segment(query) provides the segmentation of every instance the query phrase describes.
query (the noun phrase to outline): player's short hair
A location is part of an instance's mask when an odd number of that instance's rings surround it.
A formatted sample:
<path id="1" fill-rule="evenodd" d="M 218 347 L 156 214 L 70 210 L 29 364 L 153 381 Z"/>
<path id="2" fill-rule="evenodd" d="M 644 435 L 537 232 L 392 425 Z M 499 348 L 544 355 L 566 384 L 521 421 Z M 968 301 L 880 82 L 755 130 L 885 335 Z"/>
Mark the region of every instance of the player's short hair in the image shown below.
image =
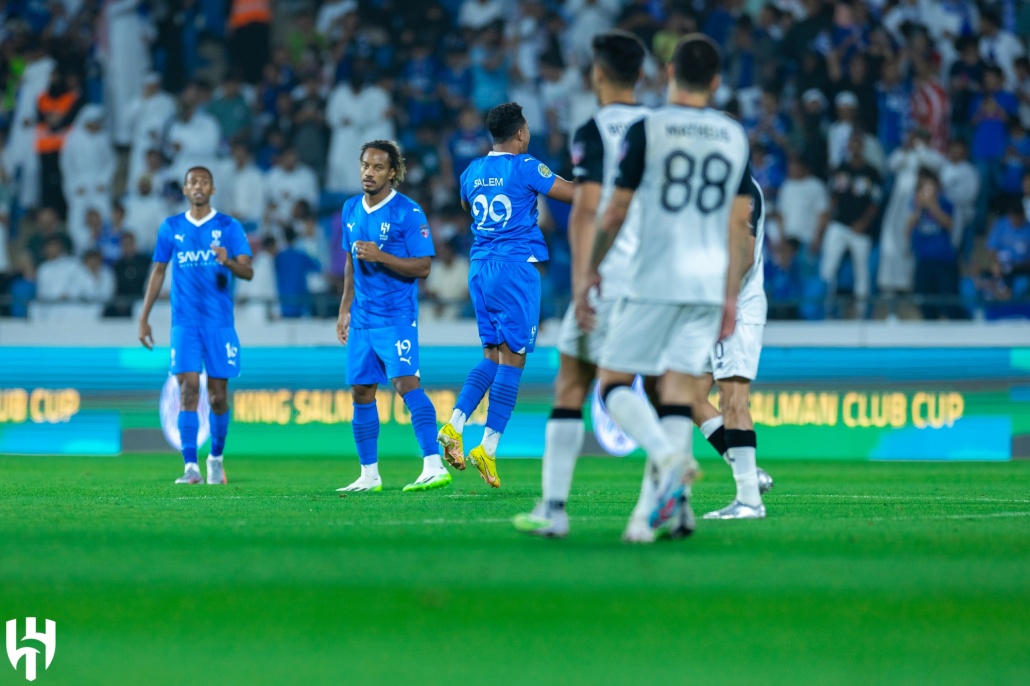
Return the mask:
<path id="1" fill-rule="evenodd" d="M 361 159 L 366 151 L 371 149 L 383 152 L 388 155 L 391 169 L 395 171 L 395 175 L 391 181 L 391 185 L 395 187 L 404 181 L 406 170 L 404 158 L 400 147 L 397 142 L 386 140 L 373 140 L 362 145 L 360 152 L 359 159 Z"/>
<path id="2" fill-rule="evenodd" d="M 207 174 L 211 180 L 212 184 L 214 183 L 213 174 L 209 168 L 202 166 L 193 166 L 188 169 L 185 174 L 183 180 L 184 186 L 190 174 L 194 172 L 202 172 Z"/>
<path id="3" fill-rule="evenodd" d="M 523 113 L 523 109 L 517 102 L 508 102 L 495 107 L 488 112 L 486 119 L 486 124 L 495 144 L 505 143 L 514 138 L 519 130 L 527 123 Z"/>
<path id="4" fill-rule="evenodd" d="M 607 76 L 618 86 L 631 87 L 637 82 L 646 53 L 645 47 L 641 40 L 633 34 L 622 30 L 613 30 L 595 36 L 592 41 L 592 46 L 594 61 Z"/>
<path id="5" fill-rule="evenodd" d="M 702 92 L 708 90 L 714 78 L 721 72 L 722 60 L 721 52 L 715 42 L 705 34 L 693 33 L 683 37 L 677 45 L 672 59 L 675 79 L 677 86 L 689 91 Z"/>

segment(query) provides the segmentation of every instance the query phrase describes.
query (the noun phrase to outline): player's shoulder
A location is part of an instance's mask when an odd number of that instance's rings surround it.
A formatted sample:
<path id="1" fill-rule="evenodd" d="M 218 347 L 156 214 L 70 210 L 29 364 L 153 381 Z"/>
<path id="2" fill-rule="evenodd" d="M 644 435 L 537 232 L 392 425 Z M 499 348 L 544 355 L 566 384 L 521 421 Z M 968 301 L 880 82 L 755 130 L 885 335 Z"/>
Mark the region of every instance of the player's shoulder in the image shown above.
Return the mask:
<path id="1" fill-rule="evenodd" d="M 400 219 L 415 219 L 425 222 L 425 214 L 423 209 L 419 203 L 407 195 L 398 192 L 392 203 L 391 212 Z"/>
<path id="2" fill-rule="evenodd" d="M 182 212 L 166 217 L 164 220 L 159 230 L 174 230 L 186 223 L 186 212 Z"/>
<path id="3" fill-rule="evenodd" d="M 347 199 L 343 204 L 340 215 L 345 217 L 351 215 L 359 206 L 362 200 L 363 195 L 359 193 Z"/>
<path id="4" fill-rule="evenodd" d="M 600 110 L 584 123 L 577 128 L 574 133 L 573 138 L 574 143 L 582 144 L 584 145 L 601 141 L 601 134 L 598 120 L 603 110 Z"/>
<path id="5" fill-rule="evenodd" d="M 521 154 L 516 156 L 514 161 L 516 166 L 523 175 L 538 175 L 546 179 L 553 176 L 553 171 L 543 162 L 531 155 L 527 154 Z"/>

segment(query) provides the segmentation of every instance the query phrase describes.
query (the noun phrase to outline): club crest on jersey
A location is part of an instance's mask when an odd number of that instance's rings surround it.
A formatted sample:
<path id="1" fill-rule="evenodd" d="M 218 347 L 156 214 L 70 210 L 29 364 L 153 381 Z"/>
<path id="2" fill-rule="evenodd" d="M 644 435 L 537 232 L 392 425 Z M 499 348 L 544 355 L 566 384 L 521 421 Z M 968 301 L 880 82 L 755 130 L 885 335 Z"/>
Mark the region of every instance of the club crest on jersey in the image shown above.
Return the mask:
<path id="1" fill-rule="evenodd" d="M 571 148 L 570 155 L 573 165 L 577 166 L 581 164 L 585 156 L 585 145 L 581 142 L 575 142 Z"/>
<path id="2" fill-rule="evenodd" d="M 423 238 L 428 238 L 430 234 L 430 229 L 428 224 L 420 224 L 420 233 Z"/>
<path id="3" fill-rule="evenodd" d="M 538 167 L 538 171 L 541 176 L 545 178 L 548 178 L 552 176 L 552 171 L 548 168 L 546 164 L 540 163 Z"/>
<path id="4" fill-rule="evenodd" d="M 211 236 L 212 234 L 212 246 L 220 246 L 220 240 L 222 232 L 219 230 L 213 230 Z"/>
<path id="5" fill-rule="evenodd" d="M 384 241 L 388 239 L 388 233 L 392 225 L 388 222 L 382 222 L 380 229 L 381 233 L 380 234 L 380 240 Z"/>

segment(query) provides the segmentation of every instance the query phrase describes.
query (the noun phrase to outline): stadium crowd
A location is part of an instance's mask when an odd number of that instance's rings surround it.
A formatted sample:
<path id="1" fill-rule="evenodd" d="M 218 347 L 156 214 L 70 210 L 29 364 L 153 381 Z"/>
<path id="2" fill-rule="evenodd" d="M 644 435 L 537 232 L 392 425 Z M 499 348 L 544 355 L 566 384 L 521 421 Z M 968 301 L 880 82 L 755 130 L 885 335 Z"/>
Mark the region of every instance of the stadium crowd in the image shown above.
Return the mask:
<path id="1" fill-rule="evenodd" d="M 340 205 L 360 190 L 357 150 L 367 139 L 397 139 L 405 151 L 409 173 L 402 189 L 429 211 L 438 254 L 425 288 L 423 313 L 440 319 L 468 316 L 469 219 L 457 202 L 457 179 L 468 164 L 491 148 L 482 117 L 491 106 L 513 99 L 522 104 L 533 131 L 531 153 L 569 178 L 568 137 L 597 108 L 589 84 L 590 39 L 616 25 L 639 35 L 654 52 L 638 94 L 645 105 L 661 104 L 665 85 L 662 66 L 682 34 L 702 30 L 724 47 L 727 65 L 717 104 L 740 118 L 751 136 L 754 173 L 768 200 L 766 280 L 772 318 L 1027 316 L 1030 306 L 1030 69 L 1030 3 L 1013 0 L 509 0 L 60 0 L 0 0 L 0 316 L 130 316 L 143 291 L 156 233 L 164 217 L 186 209 L 180 185 L 186 167 L 205 164 L 215 172 L 215 207 L 244 223 L 255 251 L 255 278 L 237 287 L 243 318 L 335 316 L 342 279 Z M 553 259 L 540 267 L 544 275 L 543 318 L 559 316 L 569 296 L 568 207 L 546 201 L 540 216 Z"/>

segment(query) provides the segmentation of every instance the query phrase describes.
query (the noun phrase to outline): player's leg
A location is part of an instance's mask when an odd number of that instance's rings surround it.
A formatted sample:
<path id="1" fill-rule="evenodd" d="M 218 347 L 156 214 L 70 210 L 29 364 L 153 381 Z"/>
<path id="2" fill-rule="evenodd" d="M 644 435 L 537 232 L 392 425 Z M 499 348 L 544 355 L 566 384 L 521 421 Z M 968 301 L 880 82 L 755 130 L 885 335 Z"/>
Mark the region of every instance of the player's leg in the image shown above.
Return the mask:
<path id="1" fill-rule="evenodd" d="M 208 374 L 209 423 L 212 444 L 211 451 L 206 463 L 208 484 L 223 484 L 227 482 L 223 461 L 223 453 L 230 420 L 227 391 L 228 379 L 237 377 L 240 373 L 242 358 L 240 352 L 239 340 L 234 327 L 208 327 L 200 330 L 200 339 L 203 351 L 204 364 Z"/>
<path id="2" fill-rule="evenodd" d="M 176 375 L 180 391 L 180 411 L 178 417 L 178 425 L 182 454 L 184 462 L 184 474 L 174 483 L 181 484 L 198 484 L 203 482 L 198 464 L 198 447 L 199 419 L 197 411 L 200 391 L 199 372 L 184 372 Z"/>
<path id="3" fill-rule="evenodd" d="M 223 454 L 228 430 L 229 418 L 228 394 L 227 393 L 228 379 L 208 376 L 207 384 L 208 396 L 210 408 L 209 421 L 211 436 L 211 450 L 206 462 L 208 484 L 226 484 L 227 480 L 223 460 Z"/>
<path id="4" fill-rule="evenodd" d="M 756 463 L 756 436 L 749 409 L 750 381 L 741 375 L 719 380 L 720 402 L 725 423 L 724 438 L 726 449 L 725 457 L 732 469 L 737 490 L 735 500 L 726 508 L 706 514 L 705 519 L 759 519 L 765 517 L 765 509 L 761 499 L 758 470 Z"/>
<path id="5" fill-rule="evenodd" d="M 198 409 L 200 389 L 199 378 L 203 365 L 202 344 L 198 330 L 194 327 L 172 326 L 170 339 L 171 351 L 171 373 L 176 376 L 180 392 L 180 409 L 177 420 L 180 439 L 180 447 L 184 462 L 184 474 L 174 482 L 180 484 L 200 484 L 203 480 L 199 469 L 197 456 L 199 425 Z"/>
<path id="6" fill-rule="evenodd" d="M 451 466 L 460 470 L 465 470 L 465 458 L 463 446 L 463 431 L 468 418 L 478 407 L 493 383 L 499 366 L 499 351 L 497 345 L 486 345 L 484 349 L 484 357 L 468 374 L 459 393 L 450 421 L 443 426 L 438 433 L 437 440 L 444 449 L 444 455 Z"/>
<path id="7" fill-rule="evenodd" d="M 386 381 L 385 367 L 375 352 L 368 329 L 351 329 L 347 347 L 347 380 L 350 385 L 353 404 L 352 430 L 361 468 L 361 476 L 350 485 L 336 490 L 343 492 L 382 491 L 382 482 L 379 474 L 377 448 L 380 424 L 376 400 L 378 384 Z"/>
<path id="8" fill-rule="evenodd" d="M 542 466 L 542 489 L 543 499 L 531 513 L 517 516 L 515 520 L 516 528 L 524 532 L 547 536 L 563 536 L 568 534 L 568 520 L 566 507 L 576 462 L 583 445 L 585 434 L 582 409 L 588 392 L 596 374 L 596 365 L 563 352 L 560 357 L 558 374 L 555 381 L 555 399 L 553 408 L 545 429 L 545 442 Z"/>
<path id="9" fill-rule="evenodd" d="M 487 260 L 475 260 L 469 268 L 469 291 L 484 352 L 483 358 L 468 374 L 460 392 L 450 421 L 440 428 L 437 439 L 444 451 L 444 456 L 450 465 L 459 470 L 465 470 L 465 460 L 462 435 L 466 421 L 479 406 L 493 382 L 498 368 L 499 354 L 497 347 L 502 340 L 499 336 L 487 302 L 487 291 L 489 287 L 485 282 L 484 270 L 491 268 Z"/>
<path id="10" fill-rule="evenodd" d="M 414 482 L 404 487 L 403 491 L 422 491 L 445 487 L 451 483 L 452 477 L 443 465 L 437 440 L 436 410 L 428 396 L 420 386 L 419 377 L 414 375 L 392 378 L 395 390 L 402 398 L 409 411 L 413 430 L 422 452 L 423 464 L 421 474 Z"/>

